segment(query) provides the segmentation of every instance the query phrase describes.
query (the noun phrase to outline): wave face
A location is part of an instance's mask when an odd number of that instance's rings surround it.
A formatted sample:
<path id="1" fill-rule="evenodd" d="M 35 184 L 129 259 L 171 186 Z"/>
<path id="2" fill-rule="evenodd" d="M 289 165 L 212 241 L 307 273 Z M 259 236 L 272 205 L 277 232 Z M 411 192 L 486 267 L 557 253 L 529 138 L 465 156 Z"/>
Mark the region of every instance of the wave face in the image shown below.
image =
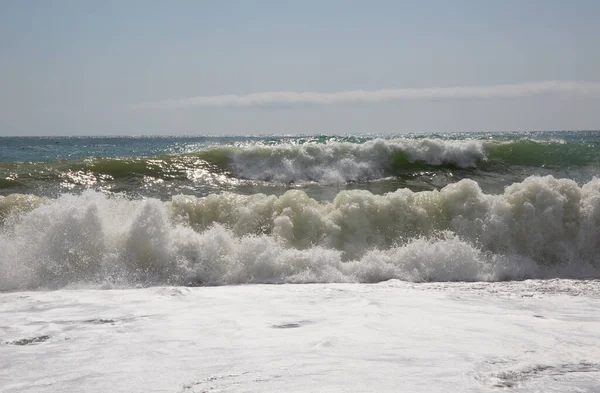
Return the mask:
<path id="1" fill-rule="evenodd" d="M 231 147 L 214 149 L 209 152 L 227 166 L 222 169 L 230 170 L 234 175 L 240 178 L 288 183 L 302 181 L 312 181 L 324 183 L 341 183 L 351 181 L 370 181 L 392 176 L 438 168 L 463 169 L 472 169 L 479 168 L 490 171 L 508 168 L 512 166 L 549 167 L 557 168 L 598 164 L 598 154 L 600 146 L 567 144 L 556 141 L 539 141 L 525 140 L 509 142 L 497 142 L 478 140 L 402 139 L 388 140 L 376 139 L 361 144 L 342 142 L 323 144 Z"/>
<path id="2" fill-rule="evenodd" d="M 480 141 L 448 141 L 429 139 L 416 140 L 408 139 L 389 140 L 377 139 L 360 144 L 344 142 L 321 144 L 234 147 L 212 149 L 211 154 L 223 157 L 223 161 L 236 177 L 247 179 L 289 183 L 307 181 L 326 183 L 342 183 L 350 181 L 364 181 L 375 180 L 392 175 L 400 171 L 408 171 L 426 166 L 452 166 L 462 168 L 476 167 L 478 162 L 486 158 L 484 143 Z"/>
<path id="3" fill-rule="evenodd" d="M 411 281 L 486 281 L 554 277 L 587 278 L 600 276 L 600 180 L 595 179 L 581 186 L 572 180 L 533 176 L 509 186 L 502 194 L 485 194 L 474 180 L 462 180 L 437 191 L 414 192 L 404 188 L 381 196 L 362 190 L 341 191 L 329 203 L 320 203 L 299 190 L 290 190 L 280 196 L 259 194 L 243 195 L 227 192 L 202 198 L 180 195 L 166 202 L 151 198 L 135 199 L 91 191 L 78 195 L 67 194 L 55 199 L 15 194 L 0 198 L 0 290 L 54 288 L 72 285 L 215 285 L 251 283 L 375 282 L 394 278 Z"/>
<path id="4" fill-rule="evenodd" d="M 600 168 L 600 140 L 596 136 L 586 141 L 568 142 L 561 140 L 507 140 L 419 138 L 373 139 L 342 138 L 290 139 L 272 141 L 268 139 L 249 140 L 220 144 L 216 143 L 190 144 L 176 149 L 171 146 L 142 150 L 147 156 L 112 156 L 108 153 L 96 158 L 81 158 L 81 152 L 73 159 L 52 160 L 41 162 L 0 162 L 0 194 L 29 193 L 56 197 L 62 193 L 94 189 L 100 191 L 131 193 L 166 200 L 178 193 L 205 195 L 226 190 L 245 194 L 259 192 L 281 194 L 285 189 L 318 186 L 336 186 L 338 191 L 350 184 L 382 183 L 381 191 L 376 191 L 374 186 L 362 187 L 381 193 L 404 187 L 420 190 L 440 188 L 464 178 L 474 179 L 487 191 L 497 191 L 530 175 L 551 175 L 558 177 L 574 178 L 577 182 L 587 182 Z M 89 153 L 100 153 L 95 146 Z"/>

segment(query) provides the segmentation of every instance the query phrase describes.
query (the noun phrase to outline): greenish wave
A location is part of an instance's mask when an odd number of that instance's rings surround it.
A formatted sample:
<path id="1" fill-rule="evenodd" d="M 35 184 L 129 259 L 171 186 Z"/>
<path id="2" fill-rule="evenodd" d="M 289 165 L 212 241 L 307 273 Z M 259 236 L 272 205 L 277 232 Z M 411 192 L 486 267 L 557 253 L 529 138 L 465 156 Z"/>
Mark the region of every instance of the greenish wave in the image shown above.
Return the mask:
<path id="1" fill-rule="evenodd" d="M 520 171 L 527 167 L 532 173 L 537 169 L 561 169 L 583 167 L 599 167 L 600 143 L 568 143 L 526 140 L 507 142 L 479 140 L 405 139 L 388 140 L 384 139 L 366 140 L 352 139 L 330 142 L 323 140 L 318 143 L 302 143 L 296 140 L 293 144 L 275 144 L 263 143 L 255 145 L 227 146 L 214 147 L 191 153 L 150 157 L 118 158 L 92 158 L 81 160 L 29 163 L 0 163 L 0 188 L 24 187 L 33 182 L 78 182 L 82 177 L 115 181 L 149 177 L 154 179 L 192 181 L 198 171 L 226 176 L 228 178 L 288 184 L 302 182 L 324 183 L 367 182 L 395 176 L 405 176 L 426 171 L 461 171 L 475 175 L 482 170 L 488 174 Z"/>
<path id="2" fill-rule="evenodd" d="M 586 144 L 572 144 L 553 142 L 540 142 L 524 140 L 516 142 L 493 144 L 488 150 L 487 159 L 492 164 L 501 163 L 505 165 L 515 165 L 539 167 L 551 166 L 558 168 L 570 166 L 598 165 L 600 157 L 600 146 L 597 142 Z"/>

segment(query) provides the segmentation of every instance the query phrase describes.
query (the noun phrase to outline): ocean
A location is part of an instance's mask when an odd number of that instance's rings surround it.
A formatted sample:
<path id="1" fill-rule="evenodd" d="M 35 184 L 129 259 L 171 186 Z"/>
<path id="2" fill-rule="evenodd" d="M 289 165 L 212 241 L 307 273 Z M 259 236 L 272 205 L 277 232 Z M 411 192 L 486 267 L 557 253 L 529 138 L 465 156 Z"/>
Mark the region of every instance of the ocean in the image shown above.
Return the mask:
<path id="1" fill-rule="evenodd" d="M 0 138 L 0 245 L 2 249 L 0 290 L 58 288 L 73 284 L 158 285 L 215 285 L 249 283 L 380 282 L 394 278 L 411 281 L 496 281 L 532 278 L 597 278 L 600 272 L 599 248 L 600 184 L 600 132 L 543 132 L 372 137 L 360 136 L 244 137 Z"/>
<path id="2" fill-rule="evenodd" d="M 600 349 L 597 344 L 600 316 L 600 132 L 566 131 L 368 136 L 112 137 L 0 137 L 0 392 L 81 391 L 239 392 L 456 391 L 598 392 L 600 388 Z"/>

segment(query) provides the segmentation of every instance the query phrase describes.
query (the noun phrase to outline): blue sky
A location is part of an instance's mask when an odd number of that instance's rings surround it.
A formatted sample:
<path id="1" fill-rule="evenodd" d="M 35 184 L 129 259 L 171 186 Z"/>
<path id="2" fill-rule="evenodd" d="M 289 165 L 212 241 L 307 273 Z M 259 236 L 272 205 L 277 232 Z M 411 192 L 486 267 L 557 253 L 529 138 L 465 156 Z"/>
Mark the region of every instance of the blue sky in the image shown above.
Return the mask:
<path id="1" fill-rule="evenodd" d="M 423 1 L 171 1 L 0 0 L 0 135 L 97 135 L 186 134 L 190 135 L 443 132 L 560 129 L 600 129 L 600 23 L 600 2 L 583 0 Z M 527 83 L 559 81 L 558 85 L 540 92 Z M 478 94 L 456 94 L 455 89 L 478 88 Z M 501 94 L 504 85 L 515 86 L 515 94 Z M 395 90 L 396 94 L 381 100 L 381 90 Z M 296 99 L 306 92 L 313 93 L 310 99 Z M 236 96 L 224 101 L 222 96 Z"/>

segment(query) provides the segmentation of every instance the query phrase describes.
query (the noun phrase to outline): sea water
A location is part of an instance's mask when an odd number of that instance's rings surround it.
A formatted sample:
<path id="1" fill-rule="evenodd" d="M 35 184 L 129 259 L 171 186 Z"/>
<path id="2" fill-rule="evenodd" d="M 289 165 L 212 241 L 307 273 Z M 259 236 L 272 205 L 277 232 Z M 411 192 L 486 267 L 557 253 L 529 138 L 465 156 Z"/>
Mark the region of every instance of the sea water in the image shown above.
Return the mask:
<path id="1" fill-rule="evenodd" d="M 0 290 L 59 288 L 70 284 L 169 285 L 217 285 L 251 283 L 377 282 L 392 279 L 412 281 L 492 281 L 534 278 L 597 278 L 600 274 L 600 181 L 595 177 L 600 171 L 600 133 L 592 132 L 419 135 L 389 137 L 339 136 L 209 138 L 205 137 L 47 138 L 0 138 Z"/>
<path id="2" fill-rule="evenodd" d="M 0 391 L 5 392 L 309 392 L 444 392 L 455 391 L 598 392 L 600 388 L 600 308 L 600 178 L 600 132 L 554 132 L 440 135 L 253 137 L 0 138 Z"/>

